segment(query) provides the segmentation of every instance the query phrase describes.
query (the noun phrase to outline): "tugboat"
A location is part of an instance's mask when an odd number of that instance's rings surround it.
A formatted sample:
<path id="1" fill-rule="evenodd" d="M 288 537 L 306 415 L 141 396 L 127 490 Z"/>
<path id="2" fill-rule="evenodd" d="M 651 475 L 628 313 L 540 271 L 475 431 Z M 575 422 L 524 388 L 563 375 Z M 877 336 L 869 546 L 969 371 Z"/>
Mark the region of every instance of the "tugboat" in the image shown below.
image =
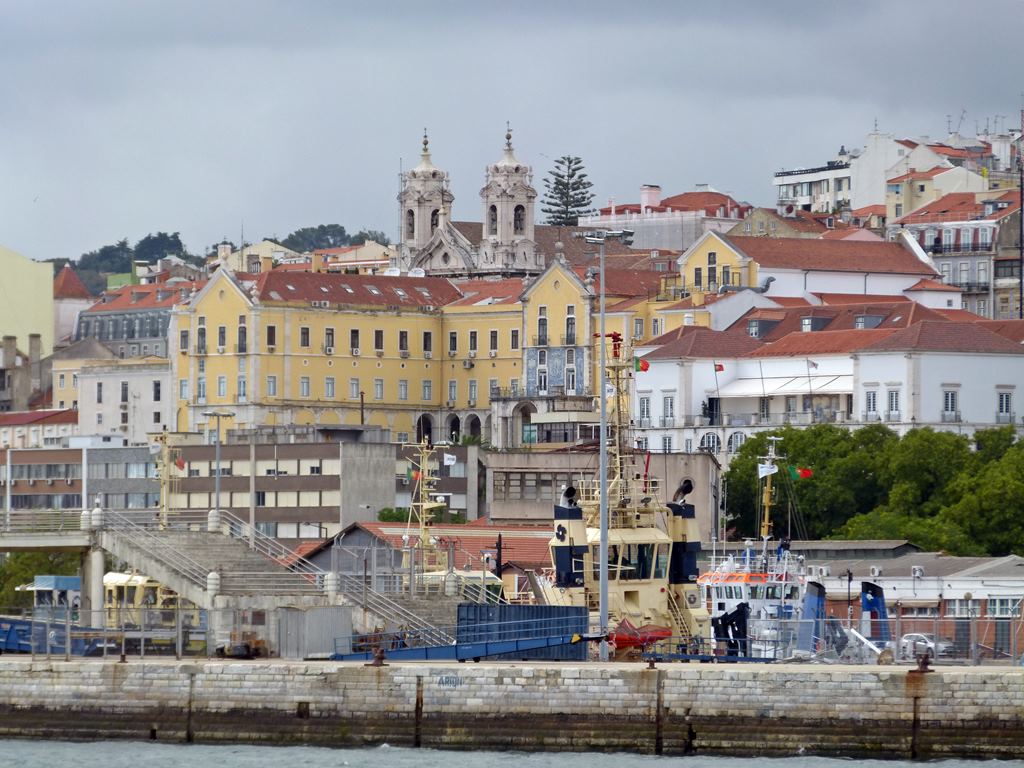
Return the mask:
<path id="1" fill-rule="evenodd" d="M 710 616 L 699 594 L 697 562 L 701 539 L 693 504 L 686 504 L 683 488 L 666 504 L 658 500 L 662 483 L 639 472 L 626 477 L 628 402 L 634 359 L 618 333 L 609 334 L 611 352 L 605 385 L 613 407 L 612 432 L 608 436 L 607 519 L 608 565 L 608 626 L 599 629 L 607 634 L 615 655 L 621 657 L 671 638 L 673 642 L 689 649 L 707 645 L 712 639 Z M 554 605 L 587 607 L 591 612 L 591 627 L 599 625 L 600 591 L 600 477 L 564 488 L 560 501 L 554 508 L 554 536 L 549 542 L 554 581 L 535 584 L 539 602 Z"/>
<path id="2" fill-rule="evenodd" d="M 753 539 L 746 539 L 741 556 L 712 554 L 710 568 L 698 578 L 702 591 L 702 602 L 708 606 L 717 640 L 727 645 L 731 654 L 763 658 L 781 658 L 788 655 L 796 638 L 796 628 L 800 619 L 806 584 L 804 559 L 791 557 L 789 538 L 782 538 L 772 550 L 772 526 L 771 515 L 774 499 L 773 477 L 778 471 L 776 445 L 782 438 L 770 437 L 768 455 L 759 457 L 758 472 L 761 485 L 761 505 L 759 515 L 761 547 L 756 547 Z"/>

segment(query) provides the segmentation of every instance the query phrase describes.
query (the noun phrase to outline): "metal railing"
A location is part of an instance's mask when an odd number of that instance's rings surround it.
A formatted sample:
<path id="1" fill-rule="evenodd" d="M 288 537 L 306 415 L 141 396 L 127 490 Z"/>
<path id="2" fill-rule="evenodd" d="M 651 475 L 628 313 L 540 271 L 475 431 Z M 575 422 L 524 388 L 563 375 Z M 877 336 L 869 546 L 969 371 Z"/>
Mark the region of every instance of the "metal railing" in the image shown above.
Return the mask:
<path id="1" fill-rule="evenodd" d="M 107 510 L 103 512 L 103 529 L 124 539 L 126 543 L 157 559 L 164 565 L 195 585 L 205 589 L 207 585 L 207 579 L 210 569 L 184 554 L 165 537 L 159 534 L 159 529 L 155 530 L 122 513 Z"/>

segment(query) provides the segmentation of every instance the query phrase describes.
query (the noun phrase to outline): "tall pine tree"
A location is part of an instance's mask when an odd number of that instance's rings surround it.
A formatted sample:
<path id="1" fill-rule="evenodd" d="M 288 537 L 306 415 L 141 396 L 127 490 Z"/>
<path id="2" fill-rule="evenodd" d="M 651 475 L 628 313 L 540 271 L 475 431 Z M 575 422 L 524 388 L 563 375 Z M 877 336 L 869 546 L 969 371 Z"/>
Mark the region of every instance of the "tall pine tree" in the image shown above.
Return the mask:
<path id="1" fill-rule="evenodd" d="M 578 157 L 565 155 L 554 160 L 555 166 L 544 180 L 546 190 L 542 203 L 542 212 L 547 216 L 546 223 L 551 225 L 566 226 L 577 226 L 579 217 L 593 214 L 593 210 L 590 206 L 594 196 L 589 190 L 592 185 L 584 171 L 582 160 Z"/>

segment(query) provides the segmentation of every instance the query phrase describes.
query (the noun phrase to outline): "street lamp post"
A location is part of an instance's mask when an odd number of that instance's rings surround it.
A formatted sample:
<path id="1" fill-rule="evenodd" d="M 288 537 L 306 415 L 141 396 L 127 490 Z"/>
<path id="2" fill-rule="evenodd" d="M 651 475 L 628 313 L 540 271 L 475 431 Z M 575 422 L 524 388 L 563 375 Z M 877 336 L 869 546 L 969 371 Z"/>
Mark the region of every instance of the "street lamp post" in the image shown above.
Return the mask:
<path id="1" fill-rule="evenodd" d="M 205 411 L 201 414 L 208 418 L 214 418 L 216 423 L 215 444 L 215 477 L 214 508 L 220 513 L 221 460 L 221 455 L 220 422 L 221 418 L 233 417 L 235 413 L 226 411 Z"/>
<path id="2" fill-rule="evenodd" d="M 600 367 L 599 385 L 600 389 L 599 496 L 600 535 L 599 556 L 599 617 L 602 639 L 600 645 L 600 661 L 608 661 L 609 651 L 607 640 L 608 630 L 608 524 L 609 520 L 607 490 L 608 474 L 607 432 L 606 350 L 605 244 L 608 238 L 617 239 L 625 245 L 631 244 L 633 233 L 630 229 L 610 231 L 586 232 L 581 235 L 587 243 L 599 245 L 599 280 L 600 284 L 599 305 Z"/>

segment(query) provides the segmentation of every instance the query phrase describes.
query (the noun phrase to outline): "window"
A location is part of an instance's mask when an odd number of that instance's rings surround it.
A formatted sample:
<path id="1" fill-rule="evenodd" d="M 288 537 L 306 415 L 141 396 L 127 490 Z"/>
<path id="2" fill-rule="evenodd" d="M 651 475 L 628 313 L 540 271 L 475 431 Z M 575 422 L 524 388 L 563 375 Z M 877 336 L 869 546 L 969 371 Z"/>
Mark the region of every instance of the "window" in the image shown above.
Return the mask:
<path id="1" fill-rule="evenodd" d="M 129 398 L 129 386 L 127 381 L 121 381 L 120 384 L 120 403 L 127 403 Z"/>
<path id="2" fill-rule="evenodd" d="M 641 396 L 638 398 L 639 408 L 639 417 L 642 421 L 650 419 L 650 396 Z"/>
<path id="3" fill-rule="evenodd" d="M 374 400 L 384 400 L 384 380 L 381 378 L 374 378 Z"/>
<path id="4" fill-rule="evenodd" d="M 717 267 L 708 265 L 707 270 L 707 274 L 708 290 L 714 290 L 716 286 L 717 278 Z"/>
<path id="5" fill-rule="evenodd" d="M 360 396 L 360 380 L 357 378 L 351 378 L 349 385 L 349 398 L 354 400 L 358 400 Z"/>
<path id="6" fill-rule="evenodd" d="M 540 393 L 546 393 L 548 385 L 548 371 L 542 368 L 537 370 L 537 388 Z"/>
<path id="7" fill-rule="evenodd" d="M 477 352 L 477 331 L 469 331 L 469 351 L 473 352 Z"/>
<path id="8" fill-rule="evenodd" d="M 276 347 L 276 326 L 271 325 L 266 327 L 266 345 L 269 347 Z"/>
<path id="9" fill-rule="evenodd" d="M 958 392 L 955 390 L 943 390 L 943 407 L 944 413 L 950 414 L 958 412 Z"/>
<path id="10" fill-rule="evenodd" d="M 266 379 L 266 394 L 270 397 L 277 397 L 277 375 L 268 375 Z"/>
<path id="11" fill-rule="evenodd" d="M 538 351 L 538 366 L 543 367 L 547 365 L 548 359 L 548 351 L 543 349 Z"/>
<path id="12" fill-rule="evenodd" d="M 310 329 L 306 326 L 302 326 L 300 329 L 300 347 L 306 348 L 310 347 Z"/>
<path id="13" fill-rule="evenodd" d="M 72 387 L 76 389 L 78 388 L 78 375 L 76 374 L 72 374 Z"/>
<path id="14" fill-rule="evenodd" d="M 575 305 L 569 305 L 566 309 L 566 327 L 564 345 L 576 345 L 576 326 Z"/>
<path id="15" fill-rule="evenodd" d="M 732 454 L 734 454 L 738 452 L 746 440 L 746 434 L 742 432 L 734 432 L 729 437 L 727 441 L 727 451 Z"/>
<path id="16" fill-rule="evenodd" d="M 810 332 L 814 330 L 813 322 L 813 318 L 809 317 L 801 318 L 801 332 Z"/>
<path id="17" fill-rule="evenodd" d="M 179 349 L 183 351 L 188 349 L 189 339 L 189 330 L 182 330 L 179 334 Z"/>
<path id="18" fill-rule="evenodd" d="M 189 394 L 189 381 L 186 379 L 179 379 L 179 399 L 184 400 L 188 400 Z"/>
<path id="19" fill-rule="evenodd" d="M 1001 415 L 1010 415 L 1012 412 L 1012 393 L 1008 391 L 1003 391 L 997 393 L 998 405 L 998 413 Z"/>
<path id="20" fill-rule="evenodd" d="M 124 425 L 128 424 L 128 412 L 123 410 L 120 414 L 120 424 Z"/>
<path id="21" fill-rule="evenodd" d="M 661 445 L 663 453 L 668 453 L 672 451 L 673 441 L 673 435 L 662 435 L 661 440 Z"/>
<path id="22" fill-rule="evenodd" d="M 767 421 L 770 417 L 770 397 L 759 397 L 759 416 L 762 421 Z"/>
<path id="23" fill-rule="evenodd" d="M 325 398 L 332 399 L 336 397 L 335 377 L 325 377 L 325 387 L 324 385 Z"/>
<path id="24" fill-rule="evenodd" d="M 985 286 L 988 284 L 988 263 L 984 261 L 980 261 L 976 263 L 977 281 Z"/>
<path id="25" fill-rule="evenodd" d="M 432 234 L 435 231 L 439 223 L 439 209 L 435 209 L 431 211 L 430 218 L 430 230 Z"/>
<path id="26" fill-rule="evenodd" d="M 659 319 L 652 319 L 651 324 L 651 331 L 652 337 L 656 337 L 660 335 L 660 323 Z"/>
<path id="27" fill-rule="evenodd" d="M 207 348 L 206 341 L 206 331 L 205 327 L 199 327 L 197 331 L 197 352 L 201 354 L 205 353 Z"/>
<path id="28" fill-rule="evenodd" d="M 161 381 L 152 381 L 153 393 L 153 401 L 158 403 L 161 399 Z"/>
<path id="29" fill-rule="evenodd" d="M 752 319 L 748 321 L 747 327 L 748 335 L 753 338 L 759 338 L 759 321 L 756 319 Z"/>
<path id="30" fill-rule="evenodd" d="M 218 337 L 217 346 L 221 348 L 226 347 L 226 326 L 218 326 Z"/>
<path id="31" fill-rule="evenodd" d="M 408 391 L 409 393 L 408 380 L 398 380 L 398 399 L 401 401 L 408 401 Z"/>
<path id="32" fill-rule="evenodd" d="M 403 330 L 399 332 L 399 350 L 405 352 L 409 351 L 408 338 L 408 331 Z"/>
<path id="33" fill-rule="evenodd" d="M 360 348 L 360 333 L 358 329 L 350 329 L 350 347 L 354 350 Z"/>
<path id="34" fill-rule="evenodd" d="M 476 379 L 471 379 L 468 383 L 468 400 L 475 402 L 478 396 L 478 384 Z"/>
<path id="35" fill-rule="evenodd" d="M 498 347 L 498 342 L 499 336 L 497 330 L 491 330 L 489 333 L 489 351 L 497 351 Z"/>
<path id="36" fill-rule="evenodd" d="M 406 211 L 405 222 L 405 235 L 406 239 L 413 239 L 415 232 L 415 215 L 413 210 L 410 209 Z"/>
<path id="37" fill-rule="evenodd" d="M 458 333 L 455 331 L 451 331 L 449 334 L 449 354 L 456 354 L 458 347 Z"/>
<path id="38" fill-rule="evenodd" d="M 524 233 L 525 229 L 525 208 L 521 204 L 514 207 L 513 226 L 514 234 L 520 235 Z"/>
<path id="39" fill-rule="evenodd" d="M 520 346 L 520 333 L 519 329 L 512 329 L 510 335 L 510 348 L 514 351 L 519 350 Z"/>
<path id="40" fill-rule="evenodd" d="M 201 376 L 197 380 L 197 400 L 201 403 L 205 402 L 206 398 L 206 382 L 205 377 Z"/>
<path id="41" fill-rule="evenodd" d="M 711 432 L 707 432 L 702 437 L 700 441 L 699 448 L 716 454 L 720 452 L 721 448 L 721 441 L 717 434 Z"/>
<path id="42" fill-rule="evenodd" d="M 422 380 L 422 401 L 428 402 L 432 400 L 432 380 Z"/>
<path id="43" fill-rule="evenodd" d="M 308 376 L 300 377 L 300 397 L 306 398 L 310 397 L 310 379 Z"/>
<path id="44" fill-rule="evenodd" d="M 335 342 L 335 328 L 326 328 L 324 335 L 324 347 L 333 349 L 336 345 Z"/>
<path id="45" fill-rule="evenodd" d="M 497 209 L 495 205 L 490 205 L 488 212 L 488 235 L 497 235 L 498 222 Z"/>
<path id="46" fill-rule="evenodd" d="M 702 287 L 702 270 L 699 266 L 694 269 L 694 288 L 700 290 Z"/>
<path id="47" fill-rule="evenodd" d="M 870 414 L 877 413 L 877 391 L 873 390 L 869 390 L 865 392 L 865 409 Z"/>
<path id="48" fill-rule="evenodd" d="M 245 375 L 239 375 L 237 378 L 237 398 L 239 402 L 245 402 L 247 397 L 247 380 Z"/>
<path id="49" fill-rule="evenodd" d="M 633 337 L 638 340 L 643 338 L 644 326 L 644 322 L 643 318 L 634 318 L 633 327 Z"/>
<path id="50" fill-rule="evenodd" d="M 384 351 L 384 331 L 381 329 L 376 329 L 374 332 L 374 347 L 375 351 Z"/>
<path id="51" fill-rule="evenodd" d="M 887 394 L 888 408 L 889 413 L 900 413 L 900 394 L 899 390 L 888 390 Z"/>
<path id="52" fill-rule="evenodd" d="M 536 344 L 542 346 L 547 346 L 548 327 L 547 310 L 546 306 L 542 306 L 538 308 L 537 331 L 537 339 Z"/>
<path id="53" fill-rule="evenodd" d="M 423 352 L 432 352 L 432 332 L 426 330 L 423 334 Z"/>
<path id="54" fill-rule="evenodd" d="M 244 325 L 240 325 L 237 330 L 237 353 L 247 353 L 247 330 Z"/>
<path id="55" fill-rule="evenodd" d="M 222 398 L 226 397 L 227 393 L 226 376 L 220 374 L 217 381 L 217 395 Z"/>
<path id="56" fill-rule="evenodd" d="M 983 299 L 978 299 L 976 312 L 979 316 L 983 317 L 987 317 L 987 300 Z"/>
<path id="57" fill-rule="evenodd" d="M 675 399 L 674 395 L 668 395 L 663 397 L 663 416 L 667 419 L 674 419 L 675 415 Z"/>
<path id="58" fill-rule="evenodd" d="M 1001 597 L 987 599 L 987 606 L 986 615 L 992 617 L 1015 617 L 1020 616 L 1021 597 Z"/>
<path id="59" fill-rule="evenodd" d="M 903 214 L 903 204 L 895 204 L 894 211 L 895 217 L 900 218 Z"/>

